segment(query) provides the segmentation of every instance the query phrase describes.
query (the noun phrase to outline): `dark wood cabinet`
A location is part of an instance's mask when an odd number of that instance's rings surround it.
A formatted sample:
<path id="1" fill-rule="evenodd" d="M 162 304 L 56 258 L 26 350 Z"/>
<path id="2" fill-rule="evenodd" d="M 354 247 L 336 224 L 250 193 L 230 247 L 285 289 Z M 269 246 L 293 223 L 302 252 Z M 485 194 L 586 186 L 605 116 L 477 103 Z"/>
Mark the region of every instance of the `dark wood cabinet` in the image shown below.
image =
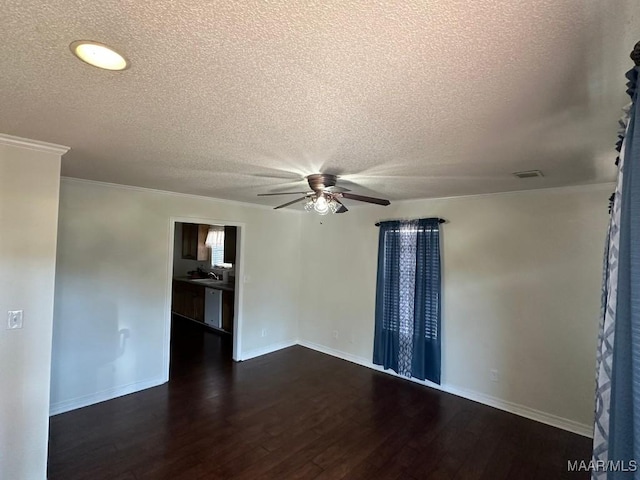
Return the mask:
<path id="1" fill-rule="evenodd" d="M 195 260 L 197 255 L 197 235 L 198 229 L 196 224 L 190 224 L 186 223 L 182 225 L 182 259 L 191 259 Z"/>
<path id="2" fill-rule="evenodd" d="M 184 223 L 182 226 L 182 258 L 187 259 L 201 261 L 205 261 L 209 260 L 210 250 L 205 244 L 208 231 L 208 225 L 203 225 Z"/>
<path id="3" fill-rule="evenodd" d="M 231 263 L 235 265 L 236 261 L 236 254 L 237 232 L 237 227 L 233 226 L 224 226 L 224 263 Z"/>
<path id="4" fill-rule="evenodd" d="M 204 322 L 205 294 L 205 290 L 203 286 L 195 285 L 189 283 L 173 280 L 172 305 L 172 312 L 185 317 L 202 322 Z"/>
<path id="5" fill-rule="evenodd" d="M 234 314 L 234 308 L 235 292 L 231 291 L 223 291 L 222 298 L 222 329 L 228 332 L 233 333 Z"/>

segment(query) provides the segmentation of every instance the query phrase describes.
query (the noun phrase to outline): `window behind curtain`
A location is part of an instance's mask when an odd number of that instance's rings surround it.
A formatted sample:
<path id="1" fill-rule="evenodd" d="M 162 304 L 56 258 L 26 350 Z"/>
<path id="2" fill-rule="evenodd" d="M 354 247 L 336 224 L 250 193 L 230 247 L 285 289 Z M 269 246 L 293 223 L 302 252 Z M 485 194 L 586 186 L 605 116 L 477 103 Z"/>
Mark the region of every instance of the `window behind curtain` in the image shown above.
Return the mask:
<path id="1" fill-rule="evenodd" d="M 223 263 L 224 261 L 224 246 L 221 247 L 217 246 L 211 249 L 211 266 L 219 265 Z"/>
<path id="2" fill-rule="evenodd" d="M 210 226 L 205 244 L 211 249 L 211 266 L 223 264 L 224 260 L 224 226 Z"/>

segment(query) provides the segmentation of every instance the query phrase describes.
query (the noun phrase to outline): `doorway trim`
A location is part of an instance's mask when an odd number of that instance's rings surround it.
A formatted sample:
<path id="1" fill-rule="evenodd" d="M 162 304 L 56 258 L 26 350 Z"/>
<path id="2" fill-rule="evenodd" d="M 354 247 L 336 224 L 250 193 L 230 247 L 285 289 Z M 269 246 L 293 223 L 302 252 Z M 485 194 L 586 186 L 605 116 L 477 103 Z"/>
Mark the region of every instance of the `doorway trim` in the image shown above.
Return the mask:
<path id="1" fill-rule="evenodd" d="M 234 310 L 233 341 L 233 348 L 232 359 L 239 362 L 242 358 L 242 340 L 241 336 L 243 319 L 243 309 L 244 257 L 244 241 L 246 233 L 246 223 L 209 218 L 195 217 L 173 216 L 169 220 L 169 232 L 167 262 L 167 277 L 164 332 L 163 363 L 163 374 L 165 381 L 169 380 L 171 328 L 171 305 L 172 299 L 173 265 L 175 230 L 176 223 L 192 223 L 212 225 L 213 224 L 237 227 L 236 251 L 240 253 L 236 262 L 235 269 Z"/>

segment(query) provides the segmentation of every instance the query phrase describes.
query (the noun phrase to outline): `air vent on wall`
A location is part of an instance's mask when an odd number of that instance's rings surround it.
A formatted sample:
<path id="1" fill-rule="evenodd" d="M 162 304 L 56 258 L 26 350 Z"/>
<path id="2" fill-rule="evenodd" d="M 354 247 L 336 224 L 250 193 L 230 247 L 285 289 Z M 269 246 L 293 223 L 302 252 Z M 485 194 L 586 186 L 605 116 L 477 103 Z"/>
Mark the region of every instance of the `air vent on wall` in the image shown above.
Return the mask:
<path id="1" fill-rule="evenodd" d="M 517 172 L 513 173 L 513 175 L 519 178 L 523 179 L 537 177 L 543 177 L 542 171 L 538 170 L 531 170 L 529 171 L 525 171 Z"/>

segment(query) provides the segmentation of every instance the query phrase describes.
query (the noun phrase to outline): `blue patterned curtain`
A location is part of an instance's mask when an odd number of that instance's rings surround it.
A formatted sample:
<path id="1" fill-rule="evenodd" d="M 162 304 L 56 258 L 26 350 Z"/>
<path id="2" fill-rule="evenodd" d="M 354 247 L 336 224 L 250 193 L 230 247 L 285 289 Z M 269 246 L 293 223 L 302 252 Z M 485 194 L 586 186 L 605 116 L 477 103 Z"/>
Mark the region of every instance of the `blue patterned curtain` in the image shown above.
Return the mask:
<path id="1" fill-rule="evenodd" d="M 380 223 L 374 346 L 374 363 L 393 370 L 400 375 L 431 381 L 440 384 L 441 370 L 441 344 L 440 335 L 441 313 L 441 283 L 439 219 L 430 218 L 410 221 L 389 221 Z"/>
<path id="2" fill-rule="evenodd" d="M 629 93 L 633 101 L 621 123 L 621 133 L 617 147 L 620 152 L 618 159 L 618 175 L 615 193 L 612 200 L 611 215 L 605 252 L 603 289 L 597 364 L 596 412 L 595 419 L 592 480 L 640 479 L 640 125 L 635 125 L 639 114 L 637 86 L 638 71 L 637 67 L 627 73 Z M 637 462 L 637 470 L 633 472 L 633 461 Z"/>

